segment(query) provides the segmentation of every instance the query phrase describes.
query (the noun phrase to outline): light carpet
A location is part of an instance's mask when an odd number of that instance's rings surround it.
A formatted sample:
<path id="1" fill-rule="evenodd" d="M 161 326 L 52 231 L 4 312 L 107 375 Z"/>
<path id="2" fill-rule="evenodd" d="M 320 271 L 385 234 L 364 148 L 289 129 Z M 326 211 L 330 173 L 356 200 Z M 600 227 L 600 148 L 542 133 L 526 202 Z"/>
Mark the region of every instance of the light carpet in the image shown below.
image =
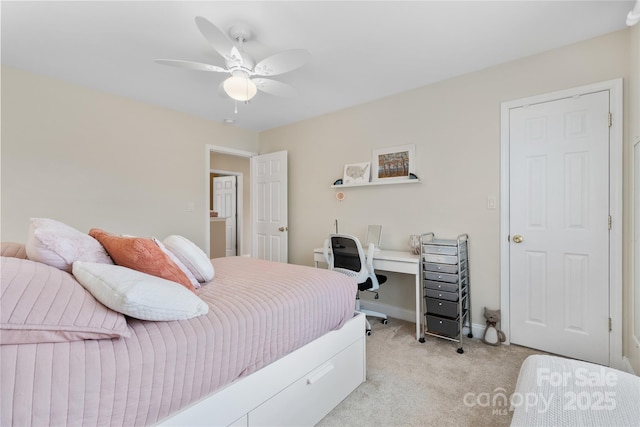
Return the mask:
<path id="1" fill-rule="evenodd" d="M 361 385 L 319 423 L 319 427 L 378 426 L 509 426 L 512 415 L 505 400 L 513 393 L 521 364 L 528 355 L 544 353 L 530 349 L 513 345 L 492 346 L 482 343 L 479 337 L 463 339 L 464 354 L 457 354 L 458 343 L 428 336 L 425 343 L 419 343 L 415 338 L 415 324 L 391 318 L 386 326 L 372 318 L 372 335 L 367 338 L 367 381 Z"/>

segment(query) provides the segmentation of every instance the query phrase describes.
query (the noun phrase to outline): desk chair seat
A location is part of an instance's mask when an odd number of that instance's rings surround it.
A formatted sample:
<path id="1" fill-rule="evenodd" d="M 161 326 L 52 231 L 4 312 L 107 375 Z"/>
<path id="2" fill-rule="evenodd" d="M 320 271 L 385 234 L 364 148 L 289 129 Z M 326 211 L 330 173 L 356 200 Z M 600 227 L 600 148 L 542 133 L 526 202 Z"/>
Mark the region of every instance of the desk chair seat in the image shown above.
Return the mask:
<path id="1" fill-rule="evenodd" d="M 361 309 L 360 304 L 359 291 L 367 291 L 375 293 L 375 299 L 378 299 L 378 293 L 379 285 L 386 282 L 387 278 L 386 276 L 374 273 L 373 264 L 374 244 L 369 245 L 367 257 L 365 257 L 364 251 L 358 239 L 354 236 L 342 234 L 332 234 L 329 239 L 325 240 L 324 247 L 324 256 L 330 270 L 333 270 L 354 278 L 358 283 L 358 293 L 356 296 L 356 311 L 363 312 L 366 316 L 381 317 L 383 325 L 387 323 L 387 314 L 365 309 Z M 367 319 L 367 335 L 371 335 L 371 325 Z"/>
<path id="2" fill-rule="evenodd" d="M 359 291 L 365 291 L 369 290 L 374 287 L 374 285 L 373 280 L 369 277 L 367 277 L 366 281 L 358 284 L 358 287 Z M 387 280 L 387 276 L 375 273 L 375 276 L 377 280 L 379 285 L 385 283 Z M 375 299 L 378 299 L 377 292 L 376 295 Z"/>

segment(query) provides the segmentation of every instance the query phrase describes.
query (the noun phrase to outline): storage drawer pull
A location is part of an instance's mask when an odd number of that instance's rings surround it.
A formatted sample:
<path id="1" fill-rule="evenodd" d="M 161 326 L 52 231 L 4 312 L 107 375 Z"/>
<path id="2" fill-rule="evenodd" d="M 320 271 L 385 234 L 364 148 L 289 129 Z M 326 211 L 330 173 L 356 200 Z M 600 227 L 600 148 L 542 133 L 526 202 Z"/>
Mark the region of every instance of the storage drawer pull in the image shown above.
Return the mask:
<path id="1" fill-rule="evenodd" d="M 334 365 L 333 364 L 329 364 L 324 367 L 319 371 L 308 378 L 307 379 L 307 385 L 311 385 L 323 377 L 334 369 Z"/>

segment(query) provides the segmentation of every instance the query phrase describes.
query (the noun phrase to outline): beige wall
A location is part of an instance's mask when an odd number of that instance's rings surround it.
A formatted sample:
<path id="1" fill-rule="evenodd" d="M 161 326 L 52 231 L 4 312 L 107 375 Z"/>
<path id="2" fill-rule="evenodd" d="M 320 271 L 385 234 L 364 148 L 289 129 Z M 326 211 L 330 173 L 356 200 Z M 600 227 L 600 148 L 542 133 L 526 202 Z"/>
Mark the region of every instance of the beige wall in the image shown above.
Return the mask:
<path id="1" fill-rule="evenodd" d="M 2 183 L 1 232 L 3 241 L 26 241 L 29 217 L 48 217 L 60 220 L 80 230 L 86 231 L 92 227 L 100 227 L 111 232 L 163 238 L 170 234 L 182 234 L 204 249 L 209 200 L 206 191 L 208 172 L 206 168 L 207 144 L 226 146 L 253 152 L 258 151 L 258 134 L 247 131 L 74 85 L 2 66 L 2 160 Z M 189 203 L 193 203 L 193 211 L 188 211 Z"/>
<path id="2" fill-rule="evenodd" d="M 500 197 L 500 102 L 621 77 L 628 78 L 629 62 L 629 31 L 625 30 L 591 40 L 462 76 L 342 111 L 261 133 L 260 153 L 289 150 L 289 258 L 292 263 L 312 265 L 312 249 L 320 245 L 332 229 L 333 218 L 339 219 L 340 230 L 363 238 L 367 224 L 379 223 L 384 225 L 382 245 L 387 248 L 406 250 L 409 235 L 429 231 L 444 238 L 467 232 L 470 236 L 470 261 L 472 280 L 473 322 L 483 325 L 482 306 L 498 308 L 500 304 L 499 209 L 487 210 L 487 197 Z M 422 184 L 350 188 L 344 189 L 346 199 L 339 203 L 335 198 L 336 190 L 330 188 L 331 183 L 342 176 L 344 164 L 370 161 L 372 149 L 403 144 L 416 144 L 417 172 Z M 380 301 L 409 310 L 414 308 L 414 287 L 410 277 L 392 276 L 381 292 Z"/>
<path id="3" fill-rule="evenodd" d="M 211 169 L 223 170 L 225 171 L 242 173 L 243 177 L 243 219 L 242 253 L 246 254 L 251 254 L 251 196 L 250 192 L 251 188 L 250 159 L 246 157 L 236 156 L 215 152 L 211 152 L 210 159 L 210 165 Z"/>

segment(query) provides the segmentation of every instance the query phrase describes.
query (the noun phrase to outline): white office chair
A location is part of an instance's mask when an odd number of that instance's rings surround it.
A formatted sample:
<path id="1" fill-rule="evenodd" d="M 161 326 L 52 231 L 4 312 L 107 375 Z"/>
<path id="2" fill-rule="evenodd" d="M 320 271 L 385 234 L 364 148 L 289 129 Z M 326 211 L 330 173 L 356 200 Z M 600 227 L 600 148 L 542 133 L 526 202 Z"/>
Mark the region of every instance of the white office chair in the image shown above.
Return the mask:
<path id="1" fill-rule="evenodd" d="M 360 308 L 360 304 L 359 291 L 367 291 L 374 292 L 377 300 L 379 285 L 387 281 L 387 276 L 376 274 L 372 266 L 374 252 L 375 248 L 373 243 L 369 244 L 367 256 L 365 257 L 364 251 L 359 240 L 354 236 L 342 234 L 332 234 L 324 243 L 324 256 L 329 269 L 339 272 L 355 279 L 358 284 L 358 295 L 356 295 L 356 310 L 361 312 L 368 316 L 372 316 L 381 318 L 383 324 L 387 324 L 387 315 L 379 312 Z M 371 335 L 371 325 L 367 319 L 367 335 Z"/>

